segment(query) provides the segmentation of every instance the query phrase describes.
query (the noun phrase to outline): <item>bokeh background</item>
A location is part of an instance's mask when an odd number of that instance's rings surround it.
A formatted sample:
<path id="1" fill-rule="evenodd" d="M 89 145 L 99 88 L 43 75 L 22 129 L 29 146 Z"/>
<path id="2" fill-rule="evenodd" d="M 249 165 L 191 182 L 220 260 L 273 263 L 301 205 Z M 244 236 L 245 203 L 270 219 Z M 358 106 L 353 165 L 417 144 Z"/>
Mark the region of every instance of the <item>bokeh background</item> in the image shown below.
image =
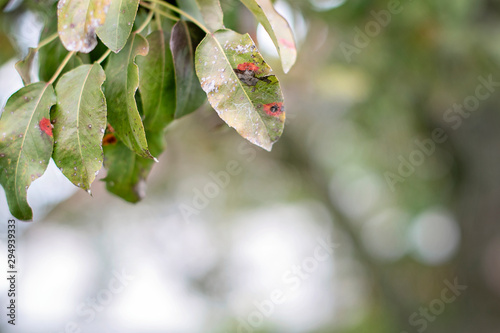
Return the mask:
<path id="1" fill-rule="evenodd" d="M 29 201 L 34 208 L 35 222 L 17 222 L 19 267 L 17 326 L 6 324 L 7 283 L 0 278 L 1 332 L 184 333 L 210 332 L 357 333 L 469 332 L 495 333 L 500 331 L 500 153 L 500 83 L 500 4 L 493 0 L 400 0 L 279 0 L 274 3 L 293 26 L 299 47 L 299 61 L 289 74 L 282 73 L 268 36 L 239 1 L 223 0 L 227 26 L 241 32 L 250 32 L 282 82 L 286 99 L 287 121 L 284 135 L 270 154 L 248 143 L 220 121 L 208 105 L 169 126 L 166 134 L 167 148 L 147 181 L 147 197 L 135 206 L 105 192 L 103 181 L 93 184 L 93 197 L 71 185 L 54 165 L 29 189 Z M 50 8 L 51 0 L 20 0 L 10 4 L 0 18 L 0 104 L 23 85 L 13 66 L 36 43 L 43 25 L 43 10 Z M 3 192 L 0 196 L 1 248 L 6 255 L 6 223 L 10 217 Z M 227 179 L 221 176 L 230 163 L 238 171 Z"/>

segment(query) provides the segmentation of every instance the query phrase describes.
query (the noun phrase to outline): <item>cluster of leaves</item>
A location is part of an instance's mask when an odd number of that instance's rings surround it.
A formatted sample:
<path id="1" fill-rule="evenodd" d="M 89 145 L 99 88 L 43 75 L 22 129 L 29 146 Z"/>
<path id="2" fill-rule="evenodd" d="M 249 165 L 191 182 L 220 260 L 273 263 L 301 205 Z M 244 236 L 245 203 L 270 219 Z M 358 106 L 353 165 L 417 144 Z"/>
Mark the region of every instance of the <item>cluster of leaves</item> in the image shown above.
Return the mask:
<path id="1" fill-rule="evenodd" d="M 165 148 L 163 133 L 169 123 L 198 109 L 207 99 L 221 118 L 242 136 L 262 148 L 269 150 L 282 133 L 285 117 L 282 92 L 278 80 L 262 57 L 248 33 L 243 35 L 224 27 L 222 10 L 218 0 L 183 0 L 178 3 L 159 0 L 58 0 L 57 19 L 48 20 L 37 48 L 30 49 L 27 56 L 15 65 L 26 85 L 10 97 L 0 119 L 0 183 L 5 189 L 11 214 L 22 220 L 32 220 L 32 211 L 27 201 L 27 191 L 30 184 L 44 173 L 51 158 L 72 183 L 90 193 L 90 187 L 103 165 L 107 170 L 106 189 L 128 201 L 136 202 L 144 196 L 144 182 L 157 157 Z M 270 0 L 240 0 L 267 30 L 279 51 L 284 71 L 288 71 L 295 61 L 296 51 L 292 34 L 286 20 L 276 12 Z M 31 67 L 38 52 L 40 82 L 31 83 Z"/>

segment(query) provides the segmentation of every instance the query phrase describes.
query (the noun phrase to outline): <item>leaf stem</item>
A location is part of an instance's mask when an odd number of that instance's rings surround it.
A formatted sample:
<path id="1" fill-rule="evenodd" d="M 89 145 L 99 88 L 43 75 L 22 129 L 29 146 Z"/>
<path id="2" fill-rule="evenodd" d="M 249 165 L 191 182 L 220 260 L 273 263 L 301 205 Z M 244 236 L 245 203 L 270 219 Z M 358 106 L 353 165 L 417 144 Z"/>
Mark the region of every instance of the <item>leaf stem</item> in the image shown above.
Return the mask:
<path id="1" fill-rule="evenodd" d="M 101 64 L 109 55 L 111 53 L 111 49 L 109 49 L 95 62 Z"/>
<path id="2" fill-rule="evenodd" d="M 36 51 L 37 51 L 44 46 L 48 44 L 54 40 L 58 37 L 58 33 L 57 32 L 53 34 L 39 42 L 38 46 L 36 47 Z"/>
<path id="3" fill-rule="evenodd" d="M 153 10 L 157 13 L 176 22 L 180 19 L 176 17 L 152 6 L 146 3 L 141 1 L 140 4 L 142 6 L 151 10 Z"/>
<path id="4" fill-rule="evenodd" d="M 154 14 L 154 9 L 152 10 L 150 10 L 148 15 L 144 22 L 143 23 L 134 33 L 138 34 L 144 30 L 148 25 L 151 21 L 152 18 Z M 154 5 L 153 8 L 155 7 Z"/>
<path id="5" fill-rule="evenodd" d="M 162 30 L 161 14 L 158 13 L 156 7 L 155 10 L 155 23 L 157 24 L 157 28 L 158 30 Z"/>
<path id="6" fill-rule="evenodd" d="M 159 0 L 146 0 L 155 3 L 156 3 L 167 8 L 184 16 L 190 20 L 208 34 L 212 34 L 211 33 L 204 25 L 189 14 L 182 10 L 166 2 Z"/>
<path id="7" fill-rule="evenodd" d="M 55 81 L 60 74 L 71 58 L 76 52 L 74 51 L 72 51 L 68 53 L 58 68 L 52 77 L 48 82 L 47 85 L 49 85 L 55 82 Z"/>

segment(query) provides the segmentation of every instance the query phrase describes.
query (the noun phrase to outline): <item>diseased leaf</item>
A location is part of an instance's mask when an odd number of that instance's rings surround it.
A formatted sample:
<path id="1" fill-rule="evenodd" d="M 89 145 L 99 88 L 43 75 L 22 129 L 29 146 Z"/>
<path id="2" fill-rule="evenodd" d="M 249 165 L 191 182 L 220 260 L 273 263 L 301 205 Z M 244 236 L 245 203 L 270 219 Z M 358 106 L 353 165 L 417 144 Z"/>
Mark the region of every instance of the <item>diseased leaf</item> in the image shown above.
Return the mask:
<path id="1" fill-rule="evenodd" d="M 40 48 L 38 52 L 39 72 L 39 79 L 46 82 L 50 80 L 65 57 L 68 52 L 59 40 L 56 40 Z M 41 33 L 40 40 L 42 40 L 57 32 L 57 20 L 49 20 Z M 63 74 L 72 69 L 82 64 L 82 60 L 81 58 L 85 54 L 81 54 L 72 57 L 64 68 L 61 74 Z"/>
<path id="2" fill-rule="evenodd" d="M 28 53 L 25 58 L 19 61 L 15 64 L 15 67 L 17 71 L 21 77 L 25 86 L 30 84 L 31 82 L 31 71 L 34 58 L 36 54 L 36 49 L 34 48 L 28 48 Z"/>
<path id="3" fill-rule="evenodd" d="M 271 69 L 265 62 L 248 34 L 241 35 L 231 30 L 220 30 L 212 34 L 207 35 L 197 48 L 196 55 L 196 70 L 203 89 L 207 94 L 209 102 L 223 120 L 230 126 L 236 129 L 239 134 L 251 142 L 267 150 L 271 150 L 273 143 L 278 140 L 282 133 L 284 125 L 285 115 L 283 104 L 283 97 L 278 80 L 274 75 L 270 75 Z"/>
<path id="4" fill-rule="evenodd" d="M 82 65 L 72 70 L 61 77 L 56 87 L 57 103 L 52 115 L 52 120 L 54 124 L 54 137 L 55 141 L 53 157 L 56 164 L 67 178 L 75 185 L 90 192 L 90 187 L 102 165 L 103 156 L 102 141 L 106 126 L 106 103 L 101 87 L 105 79 L 105 74 L 99 63 L 93 65 Z"/>
<path id="5" fill-rule="evenodd" d="M 120 142 L 104 145 L 104 165 L 107 170 L 107 177 L 102 180 L 106 182 L 106 189 L 110 192 L 120 197 L 129 202 L 135 203 L 141 200 L 145 197 L 146 187 L 146 179 L 154 163 L 153 160 L 144 158 L 137 155 Z M 147 132 L 147 136 L 150 147 L 152 153 L 157 156 L 164 150 L 163 135 L 163 130 L 155 133 Z"/>
<path id="6" fill-rule="evenodd" d="M 27 191 L 30 184 L 44 173 L 48 165 L 53 149 L 52 127 L 49 120 L 51 106 L 55 104 L 56 98 L 52 85 L 48 85 L 42 81 L 22 88 L 10 97 L 0 119 L 0 182 L 5 190 L 9 207 L 12 215 L 21 220 L 32 220 L 32 211 L 27 201 Z"/>
<path id="7" fill-rule="evenodd" d="M 58 17 L 58 30 L 61 41 L 67 50 L 88 53 L 94 49 L 97 44 L 96 34 L 96 30 L 99 26 L 103 25 L 106 20 L 106 15 L 110 6 L 110 0 L 59 0 L 57 13 Z"/>
<path id="8" fill-rule="evenodd" d="M 109 10 L 105 23 L 101 27 L 97 28 L 97 34 L 103 43 L 114 52 L 117 53 L 124 47 L 132 31 L 138 8 L 139 0 L 111 0 L 111 4 Z"/>
<path id="9" fill-rule="evenodd" d="M 104 87 L 108 110 L 108 121 L 116 132 L 116 136 L 128 147 L 139 155 L 146 158 L 152 158 L 148 148 L 143 124 L 136 103 L 135 96 L 139 83 L 139 74 L 138 67 L 134 61 L 137 55 L 147 55 L 148 51 L 148 44 L 145 38 L 140 35 L 132 34 L 123 50 L 117 54 L 112 53 L 109 57 L 105 72 L 106 72 L 106 79 Z"/>
<path id="10" fill-rule="evenodd" d="M 172 51 L 175 71 L 176 91 L 176 105 L 175 118 L 179 118 L 188 114 L 196 110 L 205 102 L 206 98 L 202 90 L 196 77 L 194 62 L 195 50 L 198 45 L 205 35 L 205 33 L 191 22 L 179 21 L 173 26 L 170 43 L 170 47 Z"/>
<path id="11" fill-rule="evenodd" d="M 290 27 L 288 23 L 275 9 L 271 1 L 269 0 L 241 0 L 250 11 L 251 11 L 266 30 L 272 39 L 280 55 L 284 72 L 287 73 L 295 63 L 297 54 L 294 38 Z"/>
<path id="12" fill-rule="evenodd" d="M 219 0 L 195 0 L 198 6 L 201 14 L 208 29 L 213 32 L 220 29 L 224 28 L 223 18 L 223 14 L 221 6 Z"/>
<path id="13" fill-rule="evenodd" d="M 175 88 L 175 77 L 172 56 L 169 46 L 170 34 L 166 33 L 162 30 L 158 30 L 151 33 L 147 38 L 149 46 L 149 53 L 144 57 L 139 57 L 136 59 L 139 69 L 139 90 L 141 94 L 144 114 L 144 127 L 153 131 L 162 131 L 168 123 L 172 121 L 174 116 L 176 103 Z"/>

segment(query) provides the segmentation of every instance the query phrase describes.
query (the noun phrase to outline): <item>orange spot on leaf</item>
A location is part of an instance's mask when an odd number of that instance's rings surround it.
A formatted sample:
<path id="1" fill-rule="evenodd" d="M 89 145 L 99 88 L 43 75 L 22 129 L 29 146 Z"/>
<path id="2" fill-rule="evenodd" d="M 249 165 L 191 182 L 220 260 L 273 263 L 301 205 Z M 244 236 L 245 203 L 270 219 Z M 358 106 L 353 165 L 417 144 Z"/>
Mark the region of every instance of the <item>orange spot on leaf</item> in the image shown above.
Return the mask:
<path id="1" fill-rule="evenodd" d="M 255 72 L 257 72 L 260 68 L 253 63 L 248 63 L 248 62 L 246 63 L 242 63 L 238 65 L 237 69 L 241 71 L 249 70 Z"/>
<path id="2" fill-rule="evenodd" d="M 39 126 L 42 131 L 51 137 L 53 137 L 53 135 L 52 130 L 53 126 L 50 121 L 50 120 L 46 118 L 42 118 L 39 123 Z"/>
<path id="3" fill-rule="evenodd" d="M 114 144 L 118 143 L 117 142 L 117 140 L 114 134 L 110 133 L 107 133 L 103 138 L 103 146 Z"/>
<path id="4" fill-rule="evenodd" d="M 284 107 L 282 102 L 273 102 L 275 103 L 271 103 L 263 105 L 263 108 L 266 113 L 268 115 L 276 117 L 281 115 L 284 111 Z"/>

